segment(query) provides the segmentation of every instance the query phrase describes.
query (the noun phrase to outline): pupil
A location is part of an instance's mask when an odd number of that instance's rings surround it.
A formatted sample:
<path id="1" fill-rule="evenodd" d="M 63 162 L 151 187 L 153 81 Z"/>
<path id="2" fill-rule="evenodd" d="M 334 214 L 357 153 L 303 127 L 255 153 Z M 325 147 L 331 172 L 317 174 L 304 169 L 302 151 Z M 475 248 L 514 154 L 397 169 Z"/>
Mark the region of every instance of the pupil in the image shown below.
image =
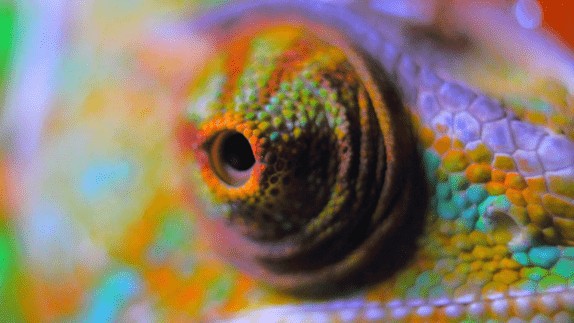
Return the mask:
<path id="1" fill-rule="evenodd" d="M 224 140 L 221 147 L 221 154 L 222 162 L 232 168 L 238 171 L 245 171 L 249 169 L 254 165 L 255 161 L 251 146 L 246 138 L 242 134 L 234 133 L 234 134 L 227 136 Z"/>

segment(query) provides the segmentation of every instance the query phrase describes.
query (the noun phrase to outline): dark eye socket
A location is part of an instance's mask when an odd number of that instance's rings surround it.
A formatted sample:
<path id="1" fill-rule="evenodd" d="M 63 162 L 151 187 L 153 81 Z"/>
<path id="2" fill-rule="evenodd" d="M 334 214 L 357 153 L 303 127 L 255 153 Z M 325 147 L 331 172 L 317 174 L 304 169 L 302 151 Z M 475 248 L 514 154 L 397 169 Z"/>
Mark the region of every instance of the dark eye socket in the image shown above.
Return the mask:
<path id="1" fill-rule="evenodd" d="M 221 150 L 220 152 L 222 160 L 225 164 L 238 171 L 245 171 L 250 169 L 255 164 L 255 159 L 250 145 L 247 139 L 241 133 L 234 133 L 226 136 L 221 145 Z"/>
<path id="2" fill-rule="evenodd" d="M 225 131 L 216 135 L 209 148 L 210 162 L 212 168 L 217 176 L 225 183 L 232 186 L 241 186 L 248 180 L 251 175 L 251 171 L 255 163 L 255 158 L 250 144 L 246 137 L 240 133 L 235 131 Z"/>

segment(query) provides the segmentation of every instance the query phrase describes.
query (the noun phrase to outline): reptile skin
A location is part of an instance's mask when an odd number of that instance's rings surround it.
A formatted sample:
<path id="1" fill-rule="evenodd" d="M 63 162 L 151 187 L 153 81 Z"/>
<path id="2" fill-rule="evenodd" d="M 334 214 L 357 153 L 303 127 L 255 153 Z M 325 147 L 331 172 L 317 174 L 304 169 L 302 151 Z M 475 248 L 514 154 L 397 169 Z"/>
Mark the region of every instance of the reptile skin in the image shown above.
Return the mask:
<path id="1" fill-rule="evenodd" d="M 57 69 L 62 71 L 34 146 L 23 145 L 34 131 L 15 127 L 12 148 L 1 161 L 7 199 L 2 199 L 0 237 L 0 321 L 9 321 L 351 321 L 573 321 L 574 313 L 574 60 L 571 53 L 544 33 L 519 28 L 508 16 L 508 8 L 469 3 L 451 6 L 438 21 L 416 21 L 389 15 L 374 1 L 319 2 L 265 0 L 233 3 L 200 16 L 171 23 L 141 17 L 161 17 L 152 7 L 114 9 L 132 22 L 118 22 L 106 15 L 113 11 L 104 1 L 90 9 L 94 16 L 76 24 L 94 33 L 71 35 Z M 254 154 L 237 162 L 225 157 L 228 141 Z M 183 9 L 173 2 L 165 10 L 170 14 Z"/>

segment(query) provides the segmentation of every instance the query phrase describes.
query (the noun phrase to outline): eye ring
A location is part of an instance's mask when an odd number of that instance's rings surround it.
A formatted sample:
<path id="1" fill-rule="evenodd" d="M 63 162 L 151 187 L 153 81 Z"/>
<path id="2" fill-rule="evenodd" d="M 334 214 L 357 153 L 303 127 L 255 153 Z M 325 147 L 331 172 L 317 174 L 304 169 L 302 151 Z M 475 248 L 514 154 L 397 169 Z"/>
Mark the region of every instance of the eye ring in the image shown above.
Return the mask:
<path id="1" fill-rule="evenodd" d="M 211 167 L 218 178 L 226 184 L 230 186 L 239 187 L 246 183 L 251 176 L 253 168 L 256 162 L 253 150 L 247 138 L 242 134 L 236 131 L 224 131 L 216 134 L 208 150 L 210 163 Z"/>

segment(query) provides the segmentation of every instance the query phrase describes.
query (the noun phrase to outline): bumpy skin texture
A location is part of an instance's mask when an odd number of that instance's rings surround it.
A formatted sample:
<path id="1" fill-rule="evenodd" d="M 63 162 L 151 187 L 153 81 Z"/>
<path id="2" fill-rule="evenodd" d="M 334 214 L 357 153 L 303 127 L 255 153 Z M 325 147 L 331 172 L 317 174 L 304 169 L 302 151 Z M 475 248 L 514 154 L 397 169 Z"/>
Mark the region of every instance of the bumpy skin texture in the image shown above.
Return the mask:
<path id="1" fill-rule="evenodd" d="M 85 23 L 95 32 L 76 39 L 61 68 L 81 77 L 66 78 L 57 94 L 56 107 L 46 122 L 40 150 L 29 164 L 14 164 L 13 158 L 2 159 L 1 174 L 11 196 L 1 216 L 0 298 L 6 320 L 53 321 L 149 320 L 172 321 L 234 319 L 250 321 L 460 321 L 507 320 L 570 321 L 574 312 L 574 154 L 573 99 L 562 82 L 541 77 L 521 65 L 488 55 L 474 42 L 459 44 L 457 39 L 438 40 L 424 28 L 404 31 L 402 25 L 361 2 L 347 5 L 297 1 L 257 1 L 229 6 L 176 29 L 144 38 L 141 28 L 116 28 L 126 34 L 109 36 L 109 25 L 118 22 L 104 14 Z M 342 238 L 340 261 L 354 249 L 361 255 L 333 269 L 319 257 L 290 262 L 286 276 L 263 267 L 253 255 L 285 254 L 260 249 L 261 242 L 293 232 L 284 223 L 304 228 L 313 211 L 282 200 L 283 194 L 299 198 L 297 189 L 265 172 L 264 165 L 277 165 L 277 161 L 255 166 L 247 181 L 208 159 L 219 129 L 240 131 L 254 147 L 256 161 L 260 152 L 291 148 L 303 152 L 322 135 L 335 144 L 357 135 L 348 129 L 370 132 L 375 140 L 345 153 L 318 147 L 330 152 L 328 166 L 350 156 L 352 168 L 370 167 L 372 183 L 358 182 L 350 206 L 369 211 L 373 190 L 360 188 L 379 185 L 380 168 L 393 166 L 399 180 L 386 182 L 401 206 L 424 203 L 425 213 L 398 213 L 391 241 L 374 239 L 388 248 L 386 252 L 357 243 L 350 249 Z M 277 87 L 265 80 L 277 70 L 277 61 L 293 43 L 307 39 L 318 55 L 283 64 L 287 73 L 313 66 L 314 58 L 326 73 L 304 75 L 303 88 L 310 89 L 308 104 L 315 98 L 317 110 L 307 109 L 299 82 Z M 323 180 L 311 190 L 335 183 L 352 187 L 349 175 L 324 168 L 322 156 L 309 156 L 311 178 Z M 239 200 L 250 208 L 280 208 L 286 212 L 278 220 L 261 211 L 253 223 L 241 223 L 245 213 L 229 214 L 229 202 Z M 321 301 L 279 291 L 314 279 L 330 292 Z M 389 91 L 377 99 L 379 87 L 358 70 L 364 59 L 376 64 Z M 417 145 L 402 147 L 382 144 L 393 133 L 410 135 Z M 237 47 L 252 56 L 226 70 L 225 60 L 238 54 Z M 284 184 L 276 193 L 249 179 L 253 176 Z M 355 128 L 345 125 L 362 115 L 348 108 L 362 107 L 368 121 Z M 252 86 L 272 90 L 270 96 L 241 96 Z M 391 111 L 399 111 L 401 125 L 380 122 Z M 418 183 L 428 190 L 428 198 L 410 189 L 397 189 Z M 98 1 L 93 11 L 108 13 L 116 5 Z M 247 81 L 234 88 L 225 86 L 230 75 Z M 415 177 L 415 169 L 403 166 L 418 160 L 424 173 Z M 359 99 L 362 86 L 370 94 L 371 104 Z M 281 109 L 267 105 L 282 92 Z M 125 7 L 125 15 L 154 15 Z M 346 82 L 343 91 L 334 79 L 342 74 Z M 408 150 L 412 160 L 393 159 Z M 256 27 L 247 32 L 241 17 Z M 92 49 L 90 44 L 104 44 L 105 50 Z M 292 210 L 309 212 L 288 218 Z M 485 61 L 499 59 L 492 70 Z M 386 148 L 375 157 L 372 148 Z M 346 293 L 335 293 L 344 282 Z M 290 174 L 283 166 L 277 175 Z M 337 109 L 326 109 L 329 99 Z M 252 224 L 270 224 L 261 230 Z M 248 243 L 241 234 L 256 238 Z M 275 80 L 296 80 L 282 75 Z M 320 266 L 322 275 L 312 275 Z M 377 212 L 363 212 L 367 218 Z"/>
<path id="2" fill-rule="evenodd" d="M 311 317 L 316 314 L 341 315 L 340 319 L 425 319 L 429 320 L 502 318 L 534 318 L 569 319 L 572 315 L 571 303 L 574 296 L 570 286 L 574 275 L 573 243 L 574 203 L 574 146 L 571 128 L 566 121 L 561 128 L 524 120 L 529 111 L 518 105 L 507 105 L 458 81 L 446 80 L 433 71 L 433 66 L 414 58 L 407 49 L 398 49 L 377 32 L 362 30 L 352 15 L 342 18 L 337 11 L 324 6 L 306 6 L 299 3 L 280 6 L 271 1 L 263 4 L 234 9 L 249 17 L 249 24 L 258 25 L 258 32 L 240 36 L 248 24 L 242 25 L 240 14 L 225 12 L 214 20 L 224 26 L 220 32 L 250 39 L 252 56 L 237 58 L 234 47 L 221 49 L 228 62 L 241 62 L 240 78 L 248 78 L 257 73 L 259 44 L 278 42 L 277 37 L 267 38 L 264 30 L 270 26 L 256 14 L 271 15 L 281 10 L 292 25 L 309 25 L 322 14 L 329 18 L 318 19 L 320 23 L 337 25 L 349 39 L 368 39 L 368 42 L 350 41 L 357 47 L 373 56 L 390 77 L 408 111 L 404 117 L 412 120 L 418 137 L 428 185 L 431 191 L 430 209 L 425 215 L 425 232 L 420 238 L 413 232 L 404 233 L 419 244 L 412 261 L 377 287 L 365 293 L 366 300 L 331 306 L 327 304 L 283 309 L 288 312 Z M 236 80 L 222 70 L 209 73 L 205 84 L 213 84 L 212 78 L 224 79 L 219 87 L 199 91 L 217 103 Z M 243 129 L 236 125 L 224 125 L 216 116 L 230 110 L 239 111 L 237 125 L 245 119 L 237 99 L 232 104 L 214 108 L 216 118 L 208 114 L 204 122 L 228 129 Z M 233 251 L 240 254 L 227 257 L 259 279 L 268 280 L 268 272 L 254 270 L 237 258 L 249 258 L 251 254 L 241 252 L 242 241 L 233 239 Z M 283 61 L 270 50 L 263 66 L 271 72 L 284 69 L 288 73 L 296 73 L 299 65 L 273 67 Z M 277 97 L 259 93 L 259 102 L 247 104 L 257 111 L 265 111 L 265 104 Z M 395 257 L 408 258 L 410 250 L 406 247 L 402 254 L 382 253 L 391 264 Z M 284 52 L 313 56 L 310 49 L 301 54 L 295 45 L 287 45 Z M 268 86 L 267 79 L 253 76 L 260 83 L 253 93 Z M 403 191 L 414 199 L 424 199 L 425 194 Z M 558 120 L 568 120 L 569 114 L 556 113 L 553 117 Z M 253 129 L 266 122 L 263 115 L 252 124 Z M 377 156 L 367 151 L 362 157 L 376 160 Z M 316 82 L 329 94 L 329 83 Z M 401 249 L 404 241 L 394 240 L 394 248 Z M 302 33 L 309 38 L 313 37 L 313 27 Z M 219 181 L 217 176 L 203 175 L 209 181 Z M 406 166 L 398 171 L 413 172 L 415 168 Z M 308 280 L 300 289 L 314 288 Z M 280 280 L 270 279 L 271 284 L 283 286 Z M 287 96 L 297 90 L 286 86 Z M 346 160 L 350 157 L 338 155 L 331 158 Z M 372 265 L 367 271 L 385 270 Z M 314 105 L 306 105 L 308 112 L 313 112 Z M 296 38 L 285 41 L 296 43 L 300 38 Z M 229 230 L 237 230 L 232 221 Z M 356 109 L 353 105 L 347 104 L 347 109 Z M 296 127 L 300 116 L 294 116 Z M 285 280 L 293 279 L 288 275 L 283 275 Z M 415 217 L 407 211 L 404 216 Z M 273 312 L 261 311 L 263 316 Z M 385 153 L 393 155 L 392 148 Z M 393 109 L 383 105 L 380 109 Z M 339 95 L 348 90 L 340 89 Z M 325 109 L 327 115 L 333 111 Z"/>

